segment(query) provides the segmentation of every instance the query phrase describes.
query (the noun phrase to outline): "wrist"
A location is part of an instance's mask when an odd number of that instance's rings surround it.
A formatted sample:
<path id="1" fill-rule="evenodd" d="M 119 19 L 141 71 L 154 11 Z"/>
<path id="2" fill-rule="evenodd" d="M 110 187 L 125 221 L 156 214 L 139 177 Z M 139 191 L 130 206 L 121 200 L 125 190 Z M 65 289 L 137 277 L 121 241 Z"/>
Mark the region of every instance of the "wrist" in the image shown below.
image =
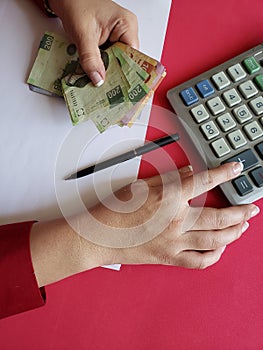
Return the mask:
<path id="1" fill-rule="evenodd" d="M 112 264 L 114 259 L 111 249 L 98 246 L 78 235 L 68 224 L 64 219 L 58 219 L 47 222 L 42 222 L 34 224 L 31 231 L 30 240 L 30 246 L 32 261 L 36 277 L 39 287 L 53 283 L 70 276 L 103 265 Z"/>

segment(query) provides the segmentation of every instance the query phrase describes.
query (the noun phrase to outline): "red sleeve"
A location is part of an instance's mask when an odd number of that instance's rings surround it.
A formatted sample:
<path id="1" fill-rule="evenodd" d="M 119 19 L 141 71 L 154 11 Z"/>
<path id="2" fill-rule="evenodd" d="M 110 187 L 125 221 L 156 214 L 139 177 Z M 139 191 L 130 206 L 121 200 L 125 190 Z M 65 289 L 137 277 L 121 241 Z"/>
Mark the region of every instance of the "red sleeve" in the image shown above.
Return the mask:
<path id="1" fill-rule="evenodd" d="M 45 302 L 45 292 L 43 288 L 39 289 L 35 276 L 31 259 L 29 236 L 30 238 L 30 232 L 33 222 L 22 222 L 24 223 L 19 223 L 0 226 L 0 278 L 1 282 L 0 291 L 0 318 L 9 316 L 42 306 Z"/>

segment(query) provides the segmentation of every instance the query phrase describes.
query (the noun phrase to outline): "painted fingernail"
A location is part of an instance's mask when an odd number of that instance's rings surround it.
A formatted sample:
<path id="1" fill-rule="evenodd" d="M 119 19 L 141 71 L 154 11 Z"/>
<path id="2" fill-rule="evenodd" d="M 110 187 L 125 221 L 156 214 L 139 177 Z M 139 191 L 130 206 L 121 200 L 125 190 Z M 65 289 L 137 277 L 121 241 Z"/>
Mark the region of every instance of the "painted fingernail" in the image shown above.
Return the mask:
<path id="1" fill-rule="evenodd" d="M 250 213 L 250 217 L 254 217 L 255 216 L 260 212 L 260 208 L 258 206 L 254 206 L 254 207 Z"/>
<path id="2" fill-rule="evenodd" d="M 91 80 L 94 85 L 94 86 L 99 87 L 102 85 L 103 85 L 104 81 L 101 76 L 98 72 L 94 71 L 93 73 L 92 71 L 89 75 L 89 76 Z"/>
<path id="3" fill-rule="evenodd" d="M 190 165 L 186 165 L 188 166 L 185 166 L 179 169 L 180 174 L 181 173 L 185 173 L 184 174 L 189 172 L 193 172 L 193 167 Z"/>
<path id="4" fill-rule="evenodd" d="M 241 173 L 244 167 L 243 163 L 241 162 L 237 162 L 239 163 L 235 163 L 233 167 L 233 171 L 235 175 L 237 175 Z"/>
<path id="5" fill-rule="evenodd" d="M 249 225 L 249 223 L 248 222 L 244 222 L 243 226 L 242 224 L 241 232 L 243 233 L 248 229 Z"/>
<path id="6" fill-rule="evenodd" d="M 221 254 L 225 251 L 226 247 L 227 246 L 224 246 L 220 248 Z"/>

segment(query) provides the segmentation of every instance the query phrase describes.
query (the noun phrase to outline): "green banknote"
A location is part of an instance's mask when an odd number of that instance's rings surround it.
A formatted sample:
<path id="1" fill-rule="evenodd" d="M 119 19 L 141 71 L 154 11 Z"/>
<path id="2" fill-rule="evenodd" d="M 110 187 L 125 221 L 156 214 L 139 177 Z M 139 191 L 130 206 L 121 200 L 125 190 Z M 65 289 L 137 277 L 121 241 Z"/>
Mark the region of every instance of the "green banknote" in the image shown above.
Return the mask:
<path id="1" fill-rule="evenodd" d="M 100 132 L 104 131 L 109 127 L 119 122 L 123 117 L 132 107 L 132 103 L 129 98 L 128 93 L 130 86 L 115 56 L 111 47 L 102 52 L 102 57 L 106 71 L 106 79 L 103 85 L 99 87 L 95 87 L 88 79 L 86 75 L 79 64 L 75 69 L 61 80 L 64 97 L 68 107 L 72 121 L 74 125 L 87 120 L 92 120 L 95 124 Z"/>
<path id="2" fill-rule="evenodd" d="M 77 60 L 78 56 L 76 46 L 67 42 L 64 38 L 56 34 L 46 31 L 40 43 L 37 56 L 27 82 L 33 91 L 54 95 L 63 96 L 63 93 L 61 89 L 61 78 L 67 74 L 67 69 L 70 69 L 71 65 Z"/>
<path id="3" fill-rule="evenodd" d="M 147 101 L 164 76 L 165 72 L 164 67 L 157 61 L 138 51 L 122 43 L 116 43 L 104 50 L 101 50 L 101 55 L 106 71 L 106 78 L 104 84 L 99 87 L 95 87 L 80 65 L 77 50 L 75 45 L 68 42 L 62 37 L 56 34 L 50 32 L 46 32 L 41 41 L 36 59 L 27 81 L 31 90 L 53 96 L 63 96 L 67 105 L 73 125 L 89 120 L 93 121 L 100 132 L 104 132 L 108 128 L 113 125 L 117 124 L 121 126 L 126 125 L 131 126 Z"/>

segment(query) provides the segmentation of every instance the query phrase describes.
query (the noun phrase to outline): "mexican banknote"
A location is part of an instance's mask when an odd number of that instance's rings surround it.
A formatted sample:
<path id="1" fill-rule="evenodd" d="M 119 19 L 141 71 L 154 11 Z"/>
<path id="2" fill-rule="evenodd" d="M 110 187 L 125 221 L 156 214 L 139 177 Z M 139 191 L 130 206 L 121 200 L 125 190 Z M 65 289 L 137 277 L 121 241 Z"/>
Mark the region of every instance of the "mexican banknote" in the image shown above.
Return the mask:
<path id="1" fill-rule="evenodd" d="M 164 66 L 156 60 L 122 43 L 116 43 L 101 51 L 101 57 L 105 67 L 106 73 L 106 78 L 104 84 L 99 87 L 94 87 L 92 83 L 81 67 L 76 47 L 75 45 L 70 43 L 62 37 L 54 33 L 46 32 L 41 40 L 37 56 L 27 81 L 31 90 L 53 96 L 63 96 L 67 105 L 72 122 L 74 125 L 91 119 L 95 124 L 100 132 L 104 132 L 108 128 L 113 125 L 117 124 L 122 126 L 127 125 L 131 126 L 140 113 L 143 107 L 155 90 L 166 74 Z"/>

